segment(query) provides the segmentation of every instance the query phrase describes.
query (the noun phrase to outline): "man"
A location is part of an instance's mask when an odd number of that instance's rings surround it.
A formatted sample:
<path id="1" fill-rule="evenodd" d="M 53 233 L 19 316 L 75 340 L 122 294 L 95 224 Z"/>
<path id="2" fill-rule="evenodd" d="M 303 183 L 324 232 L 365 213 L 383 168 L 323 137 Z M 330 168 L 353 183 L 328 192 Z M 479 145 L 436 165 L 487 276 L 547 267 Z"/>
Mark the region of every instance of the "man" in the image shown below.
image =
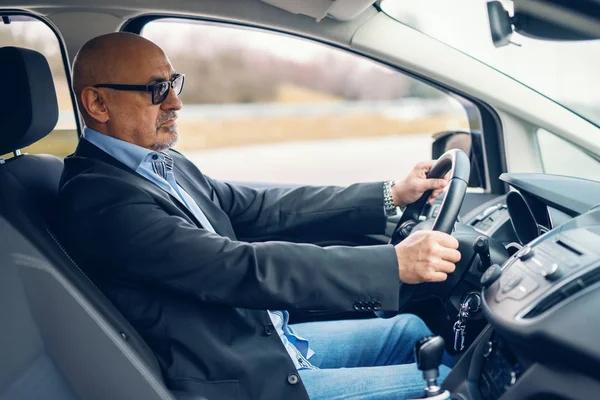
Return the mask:
<path id="1" fill-rule="evenodd" d="M 183 106 L 178 97 L 184 83 L 160 48 L 135 34 L 113 33 L 90 40 L 78 53 L 73 67 L 73 85 L 86 128 L 75 154 L 66 159 L 60 190 L 60 237 L 74 258 L 139 331 L 156 354 L 169 388 L 198 393 L 212 399 L 325 399 L 340 398 L 397 399 L 421 394 L 425 383 L 413 363 L 413 343 L 431 332 L 416 316 L 402 315 L 392 319 L 311 323 L 288 326 L 288 312 L 277 310 L 308 309 L 351 311 L 359 308 L 397 310 L 399 280 L 409 283 L 445 280 L 460 257 L 457 240 L 440 232 L 417 232 L 397 246 L 327 247 L 281 242 L 247 243 L 236 239 L 316 232 L 327 234 L 358 233 L 384 233 L 384 183 L 359 184 L 344 188 L 336 187 L 256 190 L 210 179 L 179 153 L 168 149 L 177 142 L 176 113 Z M 415 202 L 425 190 L 434 189 L 437 196 L 447 182 L 424 178 L 432 163 L 419 164 L 404 181 L 389 188 L 395 206 Z"/>

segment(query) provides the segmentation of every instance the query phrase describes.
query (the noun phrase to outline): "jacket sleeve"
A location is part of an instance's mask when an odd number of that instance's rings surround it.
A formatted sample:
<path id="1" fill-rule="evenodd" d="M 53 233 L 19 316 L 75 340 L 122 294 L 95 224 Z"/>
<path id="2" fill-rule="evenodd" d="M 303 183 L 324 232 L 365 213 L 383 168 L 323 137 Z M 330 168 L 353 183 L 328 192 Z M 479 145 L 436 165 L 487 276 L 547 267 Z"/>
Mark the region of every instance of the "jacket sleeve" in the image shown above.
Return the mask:
<path id="1" fill-rule="evenodd" d="M 257 189 L 207 178 L 218 198 L 222 208 L 228 215 L 238 237 L 250 238 L 284 234 L 313 234 L 317 233 L 334 235 L 345 234 L 382 234 L 385 230 L 386 220 L 384 207 L 382 182 L 356 184 L 345 187 L 330 186 L 326 187 L 305 186 L 287 189 L 279 188 Z"/>
<path id="2" fill-rule="evenodd" d="M 353 310 L 357 301 L 381 302 L 381 309 L 396 310 L 398 303 L 398 266 L 394 248 L 390 245 L 362 247 L 329 247 L 279 242 L 249 243 L 232 240 L 196 227 L 180 217 L 169 214 L 157 205 L 149 194 L 136 186 L 110 177 L 79 176 L 66 184 L 61 191 L 61 229 L 67 246 L 78 260 L 92 266 L 91 275 L 156 286 L 195 296 L 203 301 L 236 307 L 262 309 L 308 309 Z"/>

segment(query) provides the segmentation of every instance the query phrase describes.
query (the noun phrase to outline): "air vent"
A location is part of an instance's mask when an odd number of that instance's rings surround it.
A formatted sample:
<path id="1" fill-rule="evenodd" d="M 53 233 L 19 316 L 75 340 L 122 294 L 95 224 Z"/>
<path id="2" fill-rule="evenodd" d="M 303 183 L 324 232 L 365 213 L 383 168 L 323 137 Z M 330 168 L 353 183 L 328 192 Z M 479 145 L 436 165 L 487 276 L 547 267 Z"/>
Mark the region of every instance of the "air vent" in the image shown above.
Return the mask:
<path id="1" fill-rule="evenodd" d="M 523 317 L 526 318 L 534 318 L 549 310 L 559 303 L 584 289 L 591 286 L 600 281 L 600 267 L 598 267 L 593 270 L 576 279 L 545 298 Z"/>

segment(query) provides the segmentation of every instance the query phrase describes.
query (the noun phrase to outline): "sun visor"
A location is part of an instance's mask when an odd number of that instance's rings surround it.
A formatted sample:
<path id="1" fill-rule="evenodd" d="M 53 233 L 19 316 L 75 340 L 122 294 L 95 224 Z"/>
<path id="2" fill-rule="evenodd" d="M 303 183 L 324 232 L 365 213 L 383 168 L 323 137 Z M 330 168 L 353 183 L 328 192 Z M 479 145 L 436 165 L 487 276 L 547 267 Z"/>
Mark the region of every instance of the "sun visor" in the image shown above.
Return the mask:
<path id="1" fill-rule="evenodd" d="M 271 5 L 295 14 L 300 14 L 309 16 L 319 21 L 324 18 L 327 17 L 342 21 L 347 21 L 355 18 L 376 1 L 374 0 L 305 0 L 301 1 L 287 0 L 261 0 L 264 2 Z"/>

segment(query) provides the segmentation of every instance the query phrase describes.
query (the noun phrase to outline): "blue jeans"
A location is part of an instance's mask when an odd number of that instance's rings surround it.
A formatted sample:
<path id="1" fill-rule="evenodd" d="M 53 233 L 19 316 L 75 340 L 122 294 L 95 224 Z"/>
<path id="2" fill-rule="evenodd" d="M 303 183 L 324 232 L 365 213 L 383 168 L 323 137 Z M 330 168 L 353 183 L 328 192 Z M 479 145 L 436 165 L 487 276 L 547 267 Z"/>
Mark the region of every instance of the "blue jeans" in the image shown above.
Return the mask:
<path id="1" fill-rule="evenodd" d="M 300 336 L 307 339 L 315 353 L 309 360 L 317 369 L 301 369 L 299 373 L 311 400 L 332 400 L 349 399 L 372 400 L 397 400 L 423 397 L 425 382 L 421 371 L 417 369 L 414 357 L 414 342 L 432 333 L 421 319 L 412 314 L 401 314 L 389 319 L 378 319 L 314 322 L 291 325 L 295 332 Z M 441 365 L 438 384 L 447 376 L 451 368 Z"/>

